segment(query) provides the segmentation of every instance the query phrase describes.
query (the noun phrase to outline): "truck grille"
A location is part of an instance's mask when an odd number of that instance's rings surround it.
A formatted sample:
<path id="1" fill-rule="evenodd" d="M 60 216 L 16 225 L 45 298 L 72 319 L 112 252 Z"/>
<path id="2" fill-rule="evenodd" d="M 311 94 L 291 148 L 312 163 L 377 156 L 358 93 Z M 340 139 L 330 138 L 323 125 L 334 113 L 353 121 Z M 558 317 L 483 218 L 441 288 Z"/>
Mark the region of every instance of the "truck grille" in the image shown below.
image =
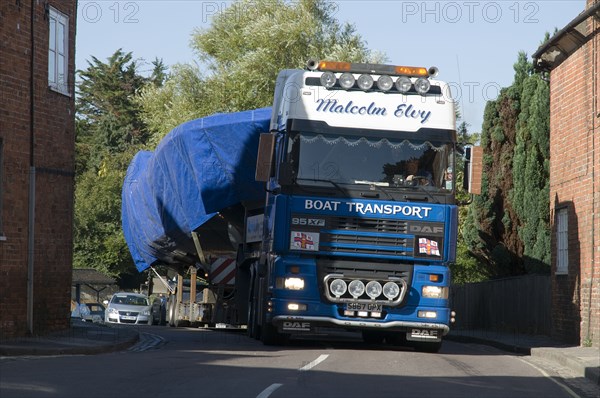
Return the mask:
<path id="1" fill-rule="evenodd" d="M 404 234 L 407 234 L 407 223 L 405 220 L 364 218 L 348 217 L 332 217 L 328 219 L 328 226 L 332 229 L 346 230 L 366 232 L 380 232 Z"/>
<path id="2" fill-rule="evenodd" d="M 407 235 L 407 222 L 402 220 L 393 220 L 347 217 L 332 217 L 327 220 L 328 228 L 321 233 L 320 250 L 329 252 L 342 253 L 376 254 L 398 256 L 407 256 L 412 254 L 413 238 Z"/>

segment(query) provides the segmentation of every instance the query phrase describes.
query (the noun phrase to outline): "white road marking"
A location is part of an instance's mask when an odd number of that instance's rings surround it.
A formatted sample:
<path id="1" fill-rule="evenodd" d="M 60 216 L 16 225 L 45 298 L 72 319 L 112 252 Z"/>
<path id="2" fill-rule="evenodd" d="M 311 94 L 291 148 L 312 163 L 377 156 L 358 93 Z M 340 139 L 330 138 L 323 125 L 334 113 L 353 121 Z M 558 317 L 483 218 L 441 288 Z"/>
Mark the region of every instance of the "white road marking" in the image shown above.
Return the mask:
<path id="1" fill-rule="evenodd" d="M 582 398 L 566 385 L 560 382 L 546 372 L 542 369 L 535 365 L 523 359 L 519 358 L 518 359 L 525 363 L 529 365 L 540 372 L 541 374 L 555 383 L 564 389 L 571 397 L 576 398 Z"/>
<path id="2" fill-rule="evenodd" d="M 304 366 L 299 369 L 299 371 L 307 371 L 313 368 L 328 358 L 329 354 L 323 354 L 313 361 Z M 272 393 L 283 385 L 282 383 L 274 383 L 261 392 L 256 398 L 268 398 Z"/>
<path id="3" fill-rule="evenodd" d="M 321 355 L 315 360 L 306 365 L 299 369 L 301 371 L 307 371 L 311 369 L 316 366 L 322 362 L 326 359 L 327 359 L 329 355 L 328 354 L 325 354 Z"/>
<path id="4" fill-rule="evenodd" d="M 257 397 L 258 398 L 268 398 L 272 393 L 283 385 L 284 384 L 279 383 L 275 383 L 273 384 L 261 392 Z"/>

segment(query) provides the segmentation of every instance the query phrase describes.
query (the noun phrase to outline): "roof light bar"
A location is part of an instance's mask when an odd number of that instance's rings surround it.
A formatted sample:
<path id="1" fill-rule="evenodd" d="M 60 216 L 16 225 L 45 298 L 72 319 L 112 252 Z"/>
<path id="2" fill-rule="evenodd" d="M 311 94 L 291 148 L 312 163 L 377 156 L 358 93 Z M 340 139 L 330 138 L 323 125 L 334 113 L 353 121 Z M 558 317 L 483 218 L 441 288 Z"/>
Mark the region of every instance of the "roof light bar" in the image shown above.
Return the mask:
<path id="1" fill-rule="evenodd" d="M 437 68 L 433 67 L 428 69 L 424 67 L 399 66 L 391 65 L 364 63 L 355 63 L 328 61 L 320 61 L 310 60 L 307 65 L 308 69 L 313 70 L 337 72 L 350 72 L 358 74 L 374 74 L 395 76 L 426 77 L 437 74 Z"/>

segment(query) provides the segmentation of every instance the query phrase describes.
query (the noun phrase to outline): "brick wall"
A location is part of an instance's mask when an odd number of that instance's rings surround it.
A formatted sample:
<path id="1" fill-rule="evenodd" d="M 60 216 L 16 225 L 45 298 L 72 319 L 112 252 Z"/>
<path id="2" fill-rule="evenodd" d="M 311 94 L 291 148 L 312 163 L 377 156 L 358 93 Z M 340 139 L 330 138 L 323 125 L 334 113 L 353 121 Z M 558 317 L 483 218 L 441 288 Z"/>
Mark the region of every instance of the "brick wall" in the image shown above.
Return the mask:
<path id="1" fill-rule="evenodd" d="M 68 327 L 69 323 L 72 256 L 73 193 L 74 189 L 74 95 L 67 96 L 48 89 L 48 58 L 49 24 L 42 1 L 1 1 L 0 6 L 0 136 L 3 143 L 2 163 L 0 167 L 0 236 L 4 236 L 0 243 L 0 336 L 4 338 L 28 334 L 29 329 L 27 319 L 28 285 L 29 217 L 28 212 L 31 158 L 35 171 L 35 217 L 33 255 L 34 272 L 33 283 L 33 333 L 40 334 Z M 49 4 L 69 17 L 69 84 L 73 95 L 75 42 L 76 0 L 51 0 Z M 33 48 L 34 80 L 31 84 L 31 59 L 32 52 L 31 19 L 33 13 Z M 31 89 L 33 85 L 33 121 L 31 117 Z M 34 140 L 31 144 L 32 126 Z"/>
<path id="2" fill-rule="evenodd" d="M 550 73 L 551 104 L 550 139 L 550 194 L 552 231 L 553 329 L 556 337 L 571 343 L 600 345 L 600 117 L 600 82 L 599 76 L 600 54 L 600 36 L 597 32 L 593 39 L 586 44 Z M 567 275 L 555 275 L 557 256 L 555 214 L 559 208 L 567 208 L 569 233 L 568 244 L 569 255 Z M 589 19 L 588 31 L 597 31 L 600 24 Z M 588 0 L 588 6 L 595 2 Z"/>

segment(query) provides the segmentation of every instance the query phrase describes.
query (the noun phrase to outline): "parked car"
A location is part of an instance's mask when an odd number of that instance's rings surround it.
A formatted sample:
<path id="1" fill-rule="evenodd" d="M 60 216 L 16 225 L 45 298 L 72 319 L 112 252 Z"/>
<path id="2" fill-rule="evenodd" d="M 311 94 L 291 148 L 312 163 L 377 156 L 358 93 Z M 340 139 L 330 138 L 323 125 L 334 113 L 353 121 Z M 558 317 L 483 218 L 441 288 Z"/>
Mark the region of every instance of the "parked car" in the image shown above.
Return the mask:
<path id="1" fill-rule="evenodd" d="M 154 299 L 152 306 L 152 312 L 151 310 L 152 316 L 153 324 L 164 325 L 166 324 L 166 315 L 167 297 L 161 296 Z"/>
<path id="2" fill-rule="evenodd" d="M 126 292 L 121 292 L 114 294 L 108 304 L 105 314 L 105 322 L 108 323 L 131 324 L 152 324 L 151 306 L 148 298 L 146 295 Z"/>
<path id="3" fill-rule="evenodd" d="M 100 323 L 104 322 L 105 316 L 105 306 L 100 303 L 85 303 L 85 304 L 89 310 L 89 314 L 83 316 L 84 320 L 89 322 Z"/>
<path id="4" fill-rule="evenodd" d="M 78 303 L 74 301 L 71 301 L 71 319 L 74 320 L 79 321 L 83 321 L 87 320 L 85 318 L 90 315 L 90 311 L 88 307 L 84 304 L 82 303 Z"/>

